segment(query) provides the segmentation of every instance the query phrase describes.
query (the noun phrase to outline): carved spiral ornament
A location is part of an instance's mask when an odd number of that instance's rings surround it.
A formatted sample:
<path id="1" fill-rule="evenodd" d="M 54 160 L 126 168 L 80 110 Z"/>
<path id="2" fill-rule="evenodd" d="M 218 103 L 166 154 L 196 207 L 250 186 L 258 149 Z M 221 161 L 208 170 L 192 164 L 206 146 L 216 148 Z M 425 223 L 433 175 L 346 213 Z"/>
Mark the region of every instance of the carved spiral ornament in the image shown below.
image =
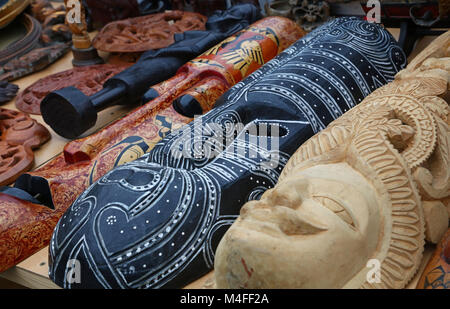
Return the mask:
<path id="1" fill-rule="evenodd" d="M 376 105 L 387 105 L 391 107 L 397 118 L 414 129 L 415 133 L 412 140 L 402 152 L 402 155 L 408 164 L 409 168 L 413 169 L 424 163 L 432 154 L 436 146 L 437 135 L 436 132 L 436 124 L 434 119 L 430 112 L 423 108 L 419 102 L 412 97 L 404 97 L 388 96 L 380 98 L 374 99 L 369 103 Z"/>

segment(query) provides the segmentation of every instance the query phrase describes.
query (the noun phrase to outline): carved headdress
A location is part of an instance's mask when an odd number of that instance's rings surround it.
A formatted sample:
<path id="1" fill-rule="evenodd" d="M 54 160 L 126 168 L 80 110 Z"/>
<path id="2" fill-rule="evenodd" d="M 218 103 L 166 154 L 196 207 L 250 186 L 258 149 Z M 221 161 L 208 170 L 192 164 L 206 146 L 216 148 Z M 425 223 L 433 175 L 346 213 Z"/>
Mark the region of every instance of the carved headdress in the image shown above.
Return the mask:
<path id="1" fill-rule="evenodd" d="M 381 288 L 403 288 L 413 277 L 420 266 L 425 238 L 433 242 L 438 240 L 448 225 L 448 218 L 445 207 L 449 208 L 450 184 L 450 124 L 449 105 L 445 98 L 448 93 L 450 78 L 450 31 L 440 37 L 413 61 L 407 69 L 399 73 L 395 81 L 377 90 L 358 106 L 335 121 L 325 130 L 315 136 L 298 149 L 286 166 L 279 180 L 281 183 L 295 168 L 295 173 L 306 168 L 319 164 L 330 164 L 345 161 L 372 182 L 382 200 L 380 210 L 383 220 L 376 251 L 372 257 L 379 260 L 381 264 L 381 283 L 367 283 L 366 278 L 367 268 L 363 270 L 347 283 L 346 287 Z M 428 217 L 427 205 L 438 208 L 444 215 L 439 224 Z"/>

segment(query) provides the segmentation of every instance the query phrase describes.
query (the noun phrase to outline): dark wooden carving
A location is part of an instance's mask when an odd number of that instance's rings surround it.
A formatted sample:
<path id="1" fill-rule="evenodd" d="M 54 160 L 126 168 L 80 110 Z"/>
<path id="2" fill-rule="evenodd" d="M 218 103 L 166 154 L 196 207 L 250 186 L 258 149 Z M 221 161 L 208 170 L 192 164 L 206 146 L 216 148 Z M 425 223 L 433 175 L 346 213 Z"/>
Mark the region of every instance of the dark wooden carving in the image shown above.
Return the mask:
<path id="1" fill-rule="evenodd" d="M 46 67 L 54 62 L 67 52 L 69 46 L 67 43 L 71 41 L 72 36 L 68 26 L 64 24 L 65 16 L 65 8 L 61 6 L 54 8 L 48 0 L 35 0 L 31 6 L 32 17 L 26 14 L 23 17 L 25 26 L 29 29 L 29 34 L 21 40 L 9 46 L 4 50 L 0 52 L 0 65 L 4 65 L 0 69 L 0 80 L 4 80 L 11 81 L 40 70 Z"/>
<path id="2" fill-rule="evenodd" d="M 42 28 L 39 22 L 34 18 L 28 14 L 24 14 L 21 21 L 25 27 L 27 31 L 27 33 L 24 37 L 9 45 L 4 49 L 0 51 L 0 66 L 15 58 L 21 56 L 25 54 L 36 47 L 39 42 L 39 38 L 42 32 Z"/>
<path id="3" fill-rule="evenodd" d="M 9 62 L 0 69 L 0 80 L 12 81 L 22 77 L 29 74 L 36 72 L 43 69 L 57 60 L 69 49 L 69 45 L 65 43 L 59 43 L 47 47 L 41 48 L 36 49 L 24 55 Z"/>
<path id="4" fill-rule="evenodd" d="M 168 12 L 149 15 L 110 23 L 102 29 L 93 42 L 93 46 L 99 50 L 110 52 L 143 52 L 152 49 L 157 49 L 166 47 L 174 42 L 173 34 L 193 30 L 204 30 L 207 18 L 199 14 L 195 13 L 179 11 L 168 11 Z"/>
<path id="5" fill-rule="evenodd" d="M 66 87 L 73 86 L 89 96 L 99 91 L 103 88 L 103 83 L 111 77 L 125 69 L 127 66 L 117 65 L 105 64 L 86 67 L 78 67 L 51 75 L 39 80 L 27 88 L 19 94 L 16 103 L 17 108 L 25 112 L 33 114 L 40 114 L 40 104 L 43 98 L 52 91 L 58 90 Z"/>
<path id="6" fill-rule="evenodd" d="M 0 186 L 7 185 L 15 181 L 18 176 L 30 169 L 34 161 L 34 157 L 32 149 L 35 149 L 39 147 L 50 139 L 50 133 L 46 128 L 25 114 L 17 111 L 0 108 L 0 128 L 1 132 L 0 143 Z"/>
<path id="7" fill-rule="evenodd" d="M 47 0 L 34 0 L 32 4 L 31 10 L 32 14 L 38 21 L 46 26 L 45 23 L 48 17 L 50 16 L 54 16 L 54 14 L 60 14 L 60 13 L 65 11 L 64 5 L 60 5 L 56 7 L 52 6 L 52 4 Z M 62 23 L 64 23 L 64 17 L 63 15 Z"/>
<path id="8" fill-rule="evenodd" d="M 16 95 L 19 88 L 19 87 L 13 84 L 11 84 L 6 81 L 0 81 L 0 104 L 2 104 L 8 102 L 13 99 Z"/>
<path id="9" fill-rule="evenodd" d="M 72 34 L 68 26 L 64 24 L 56 24 L 54 25 L 48 26 L 44 28 L 41 37 L 41 41 L 46 44 L 51 44 L 54 42 L 70 42 L 71 40 Z"/>

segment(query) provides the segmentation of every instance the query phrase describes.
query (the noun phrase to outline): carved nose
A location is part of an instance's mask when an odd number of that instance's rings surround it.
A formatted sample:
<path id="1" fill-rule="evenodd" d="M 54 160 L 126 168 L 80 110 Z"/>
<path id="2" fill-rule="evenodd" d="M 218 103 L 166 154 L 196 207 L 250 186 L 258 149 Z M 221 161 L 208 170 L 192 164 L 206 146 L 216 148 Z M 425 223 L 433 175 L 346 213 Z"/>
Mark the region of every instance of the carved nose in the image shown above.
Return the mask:
<path id="1" fill-rule="evenodd" d="M 327 230 L 326 226 L 315 221 L 311 216 L 288 207 L 281 206 L 277 206 L 274 210 L 275 215 L 279 218 L 279 226 L 282 231 L 287 235 L 291 236 L 296 235 L 311 235 L 316 234 L 322 231 Z"/>
<path id="2" fill-rule="evenodd" d="M 251 209 L 253 209 L 256 207 L 263 207 L 266 205 L 261 201 L 249 201 L 242 207 L 240 211 L 240 215 L 243 216 L 247 215 Z"/>

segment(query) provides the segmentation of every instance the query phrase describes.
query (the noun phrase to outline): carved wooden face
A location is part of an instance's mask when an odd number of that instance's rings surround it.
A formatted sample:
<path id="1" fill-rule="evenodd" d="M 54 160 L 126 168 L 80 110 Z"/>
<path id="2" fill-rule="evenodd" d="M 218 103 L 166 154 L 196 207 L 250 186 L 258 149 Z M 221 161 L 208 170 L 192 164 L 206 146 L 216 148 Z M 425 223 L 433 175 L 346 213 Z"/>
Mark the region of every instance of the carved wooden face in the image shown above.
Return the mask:
<path id="1" fill-rule="evenodd" d="M 266 192 L 260 200 L 247 203 L 243 208 L 239 219 L 230 229 L 218 247 L 215 263 L 216 279 L 219 288 L 239 288 L 243 287 L 256 288 L 331 288 L 342 287 L 354 276 L 364 268 L 376 249 L 381 228 L 379 203 L 380 199 L 370 182 L 346 163 L 317 165 L 300 171 L 294 170 L 273 189 Z"/>

